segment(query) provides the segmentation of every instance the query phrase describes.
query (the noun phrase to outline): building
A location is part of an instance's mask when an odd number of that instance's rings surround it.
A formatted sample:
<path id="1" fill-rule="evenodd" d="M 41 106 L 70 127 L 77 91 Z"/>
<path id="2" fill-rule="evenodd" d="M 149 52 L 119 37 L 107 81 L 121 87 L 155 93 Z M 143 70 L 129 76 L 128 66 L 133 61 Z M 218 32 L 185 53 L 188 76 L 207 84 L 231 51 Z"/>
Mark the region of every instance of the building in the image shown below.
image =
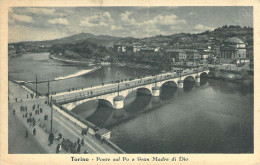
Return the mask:
<path id="1" fill-rule="evenodd" d="M 126 52 L 126 46 L 124 46 L 119 44 L 115 44 L 113 47 L 115 48 L 113 49 L 119 52 Z"/>
<path id="2" fill-rule="evenodd" d="M 139 46 L 135 45 L 134 47 L 133 45 L 133 52 L 137 52 L 141 50 L 141 46 Z"/>
<path id="3" fill-rule="evenodd" d="M 181 49 L 168 49 L 170 50 L 166 50 L 166 54 L 167 52 L 171 57 L 172 59 L 173 57 L 175 62 L 178 61 L 186 60 L 186 56 L 187 58 L 185 51 Z"/>
<path id="4" fill-rule="evenodd" d="M 198 51 L 199 50 L 191 49 L 185 49 L 186 56 L 187 60 L 192 61 L 199 59 L 200 59 L 200 55 Z"/>
<path id="5" fill-rule="evenodd" d="M 211 53 L 216 57 L 220 57 L 221 55 L 220 46 L 214 45 L 211 49 Z"/>
<path id="6" fill-rule="evenodd" d="M 226 63 L 230 63 L 236 61 L 236 62 L 240 61 L 244 59 L 246 59 L 246 45 L 243 41 L 238 38 L 234 37 L 230 38 L 228 38 L 228 39 L 224 41 L 224 43 L 221 47 L 221 62 Z"/>
<path id="7" fill-rule="evenodd" d="M 253 46 L 248 46 L 246 52 L 246 57 L 251 60 L 255 57 L 254 56 Z"/>

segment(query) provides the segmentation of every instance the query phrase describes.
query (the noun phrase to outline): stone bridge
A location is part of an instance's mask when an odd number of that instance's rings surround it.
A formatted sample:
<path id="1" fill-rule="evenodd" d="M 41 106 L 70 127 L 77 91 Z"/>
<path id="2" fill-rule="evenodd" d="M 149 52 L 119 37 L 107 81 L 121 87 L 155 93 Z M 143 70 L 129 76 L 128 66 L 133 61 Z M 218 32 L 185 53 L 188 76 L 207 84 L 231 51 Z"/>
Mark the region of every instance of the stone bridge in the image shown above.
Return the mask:
<path id="1" fill-rule="evenodd" d="M 77 106 L 86 102 L 93 100 L 104 100 L 108 104 L 115 109 L 120 109 L 124 108 L 124 100 L 128 94 L 136 90 L 142 89 L 146 89 L 146 91 L 149 91 L 152 96 L 160 96 L 160 89 L 165 83 L 170 82 L 175 83 L 178 88 L 183 88 L 185 80 L 189 77 L 195 80 L 196 83 L 200 83 L 200 78 L 202 74 L 208 74 L 210 70 L 206 69 L 197 70 L 191 70 L 185 71 L 180 74 L 175 72 L 164 73 L 154 76 L 149 76 L 144 78 L 136 79 L 119 83 L 109 84 L 101 86 L 92 87 L 81 91 L 77 91 L 70 93 L 66 93 L 62 94 L 52 95 L 53 99 L 59 104 L 65 107 L 69 110 L 71 110 Z"/>

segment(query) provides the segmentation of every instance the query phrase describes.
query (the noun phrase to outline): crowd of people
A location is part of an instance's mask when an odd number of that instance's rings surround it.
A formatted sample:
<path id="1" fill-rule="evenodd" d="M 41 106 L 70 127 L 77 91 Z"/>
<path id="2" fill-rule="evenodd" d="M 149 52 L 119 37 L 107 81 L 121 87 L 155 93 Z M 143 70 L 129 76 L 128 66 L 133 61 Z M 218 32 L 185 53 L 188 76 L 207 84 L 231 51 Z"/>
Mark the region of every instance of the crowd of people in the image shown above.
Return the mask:
<path id="1" fill-rule="evenodd" d="M 48 114 L 47 110 L 43 108 L 40 104 L 34 104 L 30 106 L 28 106 L 28 103 L 24 104 L 23 103 L 22 98 L 20 102 L 19 101 L 20 107 L 21 117 L 26 120 L 26 122 L 31 128 L 32 131 L 31 134 L 37 138 L 37 129 L 36 125 L 38 122 L 40 127 L 42 127 L 42 128 L 45 126 L 46 126 L 48 119 Z M 54 140 L 60 141 L 59 142 L 56 148 L 56 153 L 59 153 L 62 149 L 62 143 L 64 139 L 61 133 L 60 134 L 59 132 L 57 137 L 54 137 L 54 133 L 52 132 L 50 132 L 48 137 L 49 145 L 50 146 L 53 144 Z M 87 135 L 87 130 L 84 134 L 82 139 L 80 140 L 79 136 L 76 142 L 75 142 L 73 147 L 76 148 L 76 152 L 79 153 L 81 152 L 82 145 L 83 147 L 85 143 L 84 139 L 84 135 Z M 38 97 L 34 94 L 27 94 L 26 98 L 30 99 L 29 97 L 30 95 L 32 99 Z M 29 133 L 30 131 L 27 129 L 26 128 L 25 134 L 25 138 L 27 138 L 29 137 Z M 16 115 L 16 111 L 17 110 L 13 109 L 13 115 Z M 17 101 L 19 100 L 16 96 L 15 101 L 15 102 L 19 102 Z M 83 153 L 88 153 L 87 149 L 86 151 L 85 149 Z M 44 103 L 47 104 L 49 103 L 45 101 Z M 42 126 L 42 120 L 44 124 L 43 123 L 43 127 Z M 43 129 L 46 129 L 45 131 L 47 134 L 46 128 Z"/>

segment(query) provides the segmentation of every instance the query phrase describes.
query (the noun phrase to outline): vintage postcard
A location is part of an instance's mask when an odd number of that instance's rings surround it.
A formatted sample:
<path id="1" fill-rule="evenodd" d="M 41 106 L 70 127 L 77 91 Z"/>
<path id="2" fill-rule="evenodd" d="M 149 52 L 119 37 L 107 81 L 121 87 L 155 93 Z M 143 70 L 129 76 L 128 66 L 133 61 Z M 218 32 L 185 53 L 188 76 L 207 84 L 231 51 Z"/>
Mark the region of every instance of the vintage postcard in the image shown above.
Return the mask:
<path id="1" fill-rule="evenodd" d="M 259 18 L 260 1 L 224 1 L 220 2 L 210 1 L 184 2 L 166 1 L 162 3 L 158 1 L 133 1 L 126 3 L 113 0 L 103 1 L 39 1 L 20 1 L 1 1 L 1 164 L 45 164 L 49 163 L 66 164 L 78 163 L 83 164 L 152 164 L 260 164 L 259 143 L 259 107 L 258 103 L 259 93 L 258 81 L 259 25 Z"/>

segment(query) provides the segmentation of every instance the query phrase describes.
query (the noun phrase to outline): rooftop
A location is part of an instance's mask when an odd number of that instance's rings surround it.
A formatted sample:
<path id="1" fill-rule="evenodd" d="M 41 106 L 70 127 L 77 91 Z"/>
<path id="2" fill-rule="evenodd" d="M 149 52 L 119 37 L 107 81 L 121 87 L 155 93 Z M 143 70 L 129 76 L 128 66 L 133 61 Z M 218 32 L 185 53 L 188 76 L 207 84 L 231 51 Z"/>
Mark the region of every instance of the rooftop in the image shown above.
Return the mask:
<path id="1" fill-rule="evenodd" d="M 240 39 L 236 37 L 232 37 L 227 39 L 224 41 L 226 44 L 244 44 L 244 42 Z"/>

